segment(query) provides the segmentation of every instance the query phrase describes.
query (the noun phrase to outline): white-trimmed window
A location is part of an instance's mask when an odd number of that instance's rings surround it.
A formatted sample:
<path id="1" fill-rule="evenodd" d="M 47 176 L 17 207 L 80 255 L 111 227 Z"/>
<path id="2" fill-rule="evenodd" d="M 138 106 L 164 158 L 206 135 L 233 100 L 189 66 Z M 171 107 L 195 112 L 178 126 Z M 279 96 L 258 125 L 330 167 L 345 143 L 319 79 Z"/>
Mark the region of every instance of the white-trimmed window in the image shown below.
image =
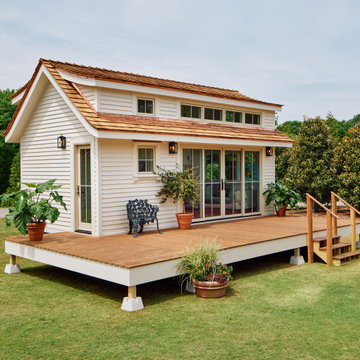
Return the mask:
<path id="1" fill-rule="evenodd" d="M 221 109 L 205 108 L 204 109 L 204 119 L 209 120 L 223 121 L 222 120 L 222 111 Z"/>
<path id="2" fill-rule="evenodd" d="M 155 159 L 154 152 L 155 152 L 153 147 L 139 147 L 138 150 L 138 172 L 141 173 L 153 173 L 155 167 L 154 164 L 154 157 Z"/>
<path id="3" fill-rule="evenodd" d="M 226 122 L 242 123 L 242 112 L 233 111 L 229 110 L 226 110 Z"/>
<path id="4" fill-rule="evenodd" d="M 245 124 L 249 124 L 260 125 L 260 114 L 249 113 L 245 113 Z"/>
<path id="5" fill-rule="evenodd" d="M 137 103 L 137 105 L 138 113 L 143 114 L 154 114 L 154 101 L 150 99 L 142 99 L 138 98 Z"/>
<path id="6" fill-rule="evenodd" d="M 197 106 L 196 106 L 181 104 L 181 117 L 190 118 L 201 119 L 201 107 Z"/>

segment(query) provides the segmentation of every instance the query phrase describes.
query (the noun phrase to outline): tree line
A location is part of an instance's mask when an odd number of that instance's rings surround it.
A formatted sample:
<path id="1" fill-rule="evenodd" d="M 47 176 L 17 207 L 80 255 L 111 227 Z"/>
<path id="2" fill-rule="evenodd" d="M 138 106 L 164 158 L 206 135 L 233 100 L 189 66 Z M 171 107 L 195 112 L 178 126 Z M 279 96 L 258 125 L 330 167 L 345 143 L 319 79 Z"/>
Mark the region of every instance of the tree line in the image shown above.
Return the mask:
<path id="1" fill-rule="evenodd" d="M 330 112 L 325 119 L 319 117 L 313 118 L 304 118 L 304 122 L 296 121 L 288 121 L 278 126 L 278 130 L 286 134 L 295 140 L 292 148 L 277 148 L 276 153 L 276 179 L 290 187 L 301 195 L 305 202 L 305 193 L 309 193 L 323 203 L 330 204 L 330 192 L 333 191 L 337 193 L 352 205 L 360 209 L 360 113 L 349 120 L 337 121 Z"/>
<path id="2" fill-rule="evenodd" d="M 19 188 L 20 176 L 20 159 L 19 144 L 5 143 L 4 137 L 0 135 L 0 194 L 13 192 Z M 12 105 L 10 97 L 15 91 L 8 89 L 4 90 L 0 90 L 0 133 L 2 134 L 5 130 L 10 122 L 16 110 L 16 106 Z M 1 205 L 5 206 L 8 204 L 3 204 Z"/>

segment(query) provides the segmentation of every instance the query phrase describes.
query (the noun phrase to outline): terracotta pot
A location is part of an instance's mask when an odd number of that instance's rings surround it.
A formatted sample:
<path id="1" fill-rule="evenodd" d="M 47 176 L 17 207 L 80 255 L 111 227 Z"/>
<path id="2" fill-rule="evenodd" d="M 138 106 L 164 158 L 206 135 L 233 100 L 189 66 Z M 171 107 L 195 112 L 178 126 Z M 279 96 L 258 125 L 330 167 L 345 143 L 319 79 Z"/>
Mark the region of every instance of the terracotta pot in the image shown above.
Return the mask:
<path id="1" fill-rule="evenodd" d="M 276 211 L 276 215 L 280 217 L 284 217 L 286 213 L 286 209 L 287 209 L 286 205 L 284 203 L 280 209 Z"/>
<path id="2" fill-rule="evenodd" d="M 27 229 L 28 227 L 28 233 L 30 241 L 42 241 L 45 228 L 46 224 L 46 222 L 42 222 L 38 223 L 29 223 Z"/>
<path id="3" fill-rule="evenodd" d="M 177 213 L 176 215 L 179 229 L 185 230 L 189 230 L 191 227 L 192 220 L 193 216 L 193 213 Z"/>
<path id="4" fill-rule="evenodd" d="M 225 282 L 209 281 L 202 281 L 194 280 L 193 278 L 194 289 L 195 287 L 196 294 L 198 297 L 207 298 L 216 298 L 223 297 L 225 294 L 229 281 L 228 278 Z"/>

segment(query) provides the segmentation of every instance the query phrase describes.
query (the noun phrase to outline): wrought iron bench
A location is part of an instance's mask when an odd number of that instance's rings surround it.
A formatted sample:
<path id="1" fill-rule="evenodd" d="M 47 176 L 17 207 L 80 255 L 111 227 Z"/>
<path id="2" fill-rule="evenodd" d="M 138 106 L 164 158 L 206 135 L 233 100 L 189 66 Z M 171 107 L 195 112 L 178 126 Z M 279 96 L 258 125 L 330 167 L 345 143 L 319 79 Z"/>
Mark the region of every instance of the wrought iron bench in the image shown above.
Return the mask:
<path id="1" fill-rule="evenodd" d="M 131 234 L 133 232 L 135 238 L 137 237 L 138 233 L 143 231 L 144 224 L 153 223 L 156 219 L 157 229 L 160 234 L 162 233 L 159 228 L 159 223 L 157 217 L 157 213 L 159 210 L 159 206 L 149 204 L 147 199 L 136 199 L 134 200 L 129 200 L 127 204 L 127 215 L 129 222 L 129 230 L 128 234 Z"/>

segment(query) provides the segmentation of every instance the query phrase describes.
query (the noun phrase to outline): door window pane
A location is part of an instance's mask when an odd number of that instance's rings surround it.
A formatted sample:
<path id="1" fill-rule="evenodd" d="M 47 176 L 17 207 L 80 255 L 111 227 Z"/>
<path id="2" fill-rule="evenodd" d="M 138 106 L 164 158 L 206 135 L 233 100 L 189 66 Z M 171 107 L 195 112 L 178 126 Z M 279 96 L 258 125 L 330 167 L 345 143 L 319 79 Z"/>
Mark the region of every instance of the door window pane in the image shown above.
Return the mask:
<path id="1" fill-rule="evenodd" d="M 79 186 L 80 204 L 80 221 L 83 223 L 91 223 L 91 164 L 90 149 L 80 149 L 80 182 Z"/>
<path id="2" fill-rule="evenodd" d="M 225 215 L 241 214 L 241 151 L 225 151 Z"/>
<path id="3" fill-rule="evenodd" d="M 259 188 L 260 184 L 259 179 L 260 166 L 259 161 L 259 151 L 246 151 L 245 154 L 245 213 L 260 212 L 259 203 L 260 199 Z"/>
<path id="4" fill-rule="evenodd" d="M 220 150 L 205 150 L 205 160 L 204 164 L 205 180 L 205 217 L 221 216 L 221 190 L 220 173 L 221 165 L 220 154 L 221 154 Z"/>
<path id="5" fill-rule="evenodd" d="M 202 159 L 202 149 L 183 149 L 183 169 L 193 168 L 193 172 L 199 181 L 198 188 L 199 193 L 200 197 L 198 202 L 193 205 L 189 203 L 185 203 L 185 208 L 186 212 L 193 212 L 195 219 L 203 217 L 203 196 L 202 198 L 203 190 L 203 185 L 201 173 Z"/>

